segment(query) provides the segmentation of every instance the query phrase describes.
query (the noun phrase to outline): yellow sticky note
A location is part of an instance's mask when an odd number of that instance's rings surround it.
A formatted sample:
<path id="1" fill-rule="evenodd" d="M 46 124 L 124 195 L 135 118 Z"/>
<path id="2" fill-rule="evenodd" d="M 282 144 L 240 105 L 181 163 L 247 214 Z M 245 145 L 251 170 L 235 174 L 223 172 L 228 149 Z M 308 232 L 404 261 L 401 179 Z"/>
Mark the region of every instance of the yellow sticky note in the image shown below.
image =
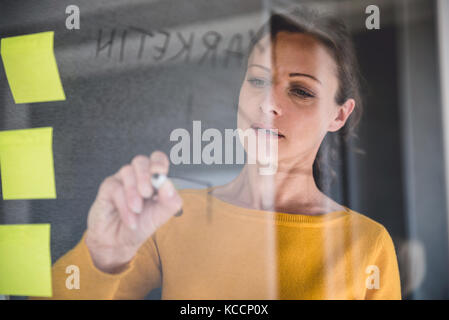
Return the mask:
<path id="1" fill-rule="evenodd" d="M 54 31 L 27 35 L 11 37 L 1 39 L 1 54 L 5 70 L 10 87 L 16 104 L 65 100 L 65 94 L 61 82 L 53 49 Z"/>
<path id="2" fill-rule="evenodd" d="M 53 128 L 49 127 L 7 131 L 0 132 L 0 162 L 3 200 L 26 199 L 52 199 L 56 198 L 56 190 L 55 185 L 52 143 L 52 137 Z"/>
<path id="3" fill-rule="evenodd" d="M 27 225 L 0 225 L 0 294 L 7 295 L 31 296 L 52 297 L 51 265 L 50 242 L 50 224 L 31 224 Z"/>

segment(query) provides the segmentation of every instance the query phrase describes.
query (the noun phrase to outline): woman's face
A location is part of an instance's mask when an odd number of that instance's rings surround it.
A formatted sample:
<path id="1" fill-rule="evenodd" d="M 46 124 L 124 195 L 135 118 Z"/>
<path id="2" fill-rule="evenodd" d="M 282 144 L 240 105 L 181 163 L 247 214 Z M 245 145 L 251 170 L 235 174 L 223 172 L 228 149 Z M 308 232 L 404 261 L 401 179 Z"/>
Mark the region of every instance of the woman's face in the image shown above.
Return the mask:
<path id="1" fill-rule="evenodd" d="M 354 100 L 350 99 L 342 106 L 336 105 L 335 98 L 338 87 L 336 64 L 331 56 L 323 46 L 311 36 L 304 34 L 281 32 L 277 35 L 275 42 L 270 44 L 270 39 L 267 34 L 254 49 L 249 59 L 246 75 L 240 91 L 239 102 L 238 129 L 249 130 L 260 127 L 277 129 L 279 134 L 276 138 L 278 145 L 278 161 L 303 161 L 307 159 L 313 161 L 324 137 L 328 131 L 336 131 L 342 127 L 354 107 Z"/>

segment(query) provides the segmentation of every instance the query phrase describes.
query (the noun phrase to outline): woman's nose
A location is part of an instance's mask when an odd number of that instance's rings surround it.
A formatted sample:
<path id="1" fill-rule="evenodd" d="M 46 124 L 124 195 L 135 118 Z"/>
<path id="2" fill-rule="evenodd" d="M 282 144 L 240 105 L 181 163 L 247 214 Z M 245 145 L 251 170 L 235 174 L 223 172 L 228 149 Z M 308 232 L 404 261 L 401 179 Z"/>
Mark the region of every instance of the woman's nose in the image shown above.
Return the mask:
<path id="1" fill-rule="evenodd" d="M 280 107 L 278 99 L 276 99 L 275 94 L 272 89 L 270 91 L 262 102 L 260 106 L 261 111 L 266 114 L 272 116 L 279 116 L 283 113 Z"/>

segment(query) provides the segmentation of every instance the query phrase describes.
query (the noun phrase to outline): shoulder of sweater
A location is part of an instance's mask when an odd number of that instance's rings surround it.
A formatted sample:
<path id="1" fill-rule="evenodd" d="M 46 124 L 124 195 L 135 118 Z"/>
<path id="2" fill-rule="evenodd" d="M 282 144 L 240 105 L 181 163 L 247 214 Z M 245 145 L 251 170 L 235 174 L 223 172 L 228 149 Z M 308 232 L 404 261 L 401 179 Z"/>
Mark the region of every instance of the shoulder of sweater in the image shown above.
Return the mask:
<path id="1" fill-rule="evenodd" d="M 384 236 L 389 234 L 385 226 L 371 218 L 361 213 L 351 209 L 349 209 L 349 213 L 351 224 L 355 227 L 357 227 L 361 232 L 366 233 L 367 236 L 378 239 Z"/>

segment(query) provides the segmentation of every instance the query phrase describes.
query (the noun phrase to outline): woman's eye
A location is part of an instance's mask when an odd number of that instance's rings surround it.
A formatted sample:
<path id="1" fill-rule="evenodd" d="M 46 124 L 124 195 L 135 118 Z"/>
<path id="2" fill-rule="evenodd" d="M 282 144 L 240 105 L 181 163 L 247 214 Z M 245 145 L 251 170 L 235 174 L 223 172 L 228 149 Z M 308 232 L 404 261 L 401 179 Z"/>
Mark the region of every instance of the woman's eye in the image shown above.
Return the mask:
<path id="1" fill-rule="evenodd" d="M 262 88 L 266 86 L 268 82 L 263 79 L 257 78 L 249 78 L 247 81 L 253 86 L 258 88 Z"/>
<path id="2" fill-rule="evenodd" d="M 313 98 L 314 96 L 314 95 L 305 90 L 298 88 L 296 88 L 291 90 L 292 94 L 301 98 Z"/>

